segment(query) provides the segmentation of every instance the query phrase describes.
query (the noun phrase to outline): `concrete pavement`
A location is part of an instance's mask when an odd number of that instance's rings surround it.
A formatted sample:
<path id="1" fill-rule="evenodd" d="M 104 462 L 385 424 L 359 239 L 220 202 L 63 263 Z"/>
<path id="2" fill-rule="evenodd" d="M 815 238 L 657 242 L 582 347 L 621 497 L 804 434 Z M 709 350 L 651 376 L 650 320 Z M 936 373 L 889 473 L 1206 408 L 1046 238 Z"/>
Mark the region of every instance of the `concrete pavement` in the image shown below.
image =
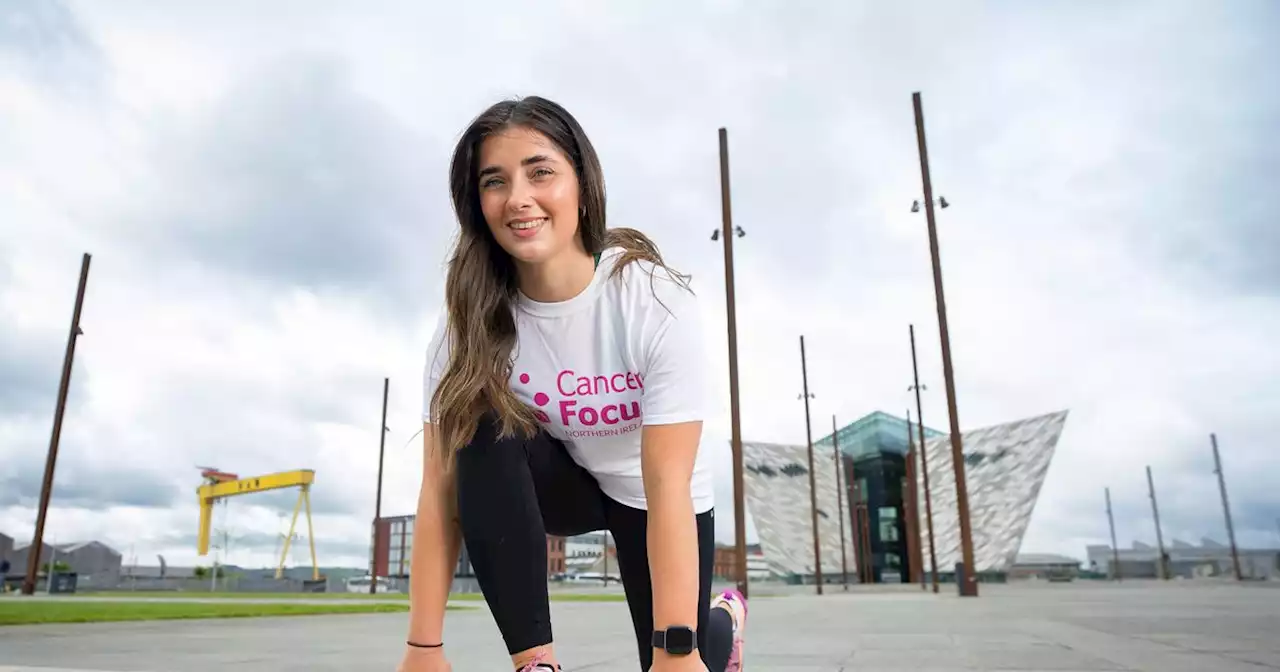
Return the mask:
<path id="1" fill-rule="evenodd" d="M 802 594 L 753 600 L 749 614 L 747 669 L 785 672 L 854 671 L 862 672 L 991 670 L 1056 671 L 1145 670 L 1164 672 L 1257 672 L 1280 667 L 1280 593 L 1256 585 L 1133 582 L 1118 585 L 1089 583 L 984 586 L 980 599 L 960 599 L 949 591 L 937 597 L 911 588 L 841 592 L 837 586 L 822 598 Z M 114 672 L 196 671 L 395 670 L 406 616 L 381 614 L 78 625 L 0 627 L 0 672 L 110 671 Z M 552 607 L 560 653 L 567 670 L 634 671 L 638 667 L 625 604 L 557 602 Z M 500 638 L 486 609 L 449 613 L 445 634 L 454 670 L 510 670 Z"/>

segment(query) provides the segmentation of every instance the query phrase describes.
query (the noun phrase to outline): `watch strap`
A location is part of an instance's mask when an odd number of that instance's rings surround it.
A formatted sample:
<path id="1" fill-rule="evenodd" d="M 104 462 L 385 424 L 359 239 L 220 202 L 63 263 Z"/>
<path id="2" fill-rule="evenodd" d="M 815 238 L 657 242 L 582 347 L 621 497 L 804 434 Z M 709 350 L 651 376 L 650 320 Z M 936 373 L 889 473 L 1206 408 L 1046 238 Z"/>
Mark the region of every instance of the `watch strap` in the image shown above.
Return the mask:
<path id="1" fill-rule="evenodd" d="M 696 629 L 686 626 L 674 626 L 662 630 L 654 629 L 651 638 L 651 647 L 677 655 L 686 655 L 697 650 L 696 635 Z M 682 637 L 673 644 L 669 642 L 668 634 L 674 630 Z M 688 638 L 688 644 L 681 644 L 684 638 Z"/>

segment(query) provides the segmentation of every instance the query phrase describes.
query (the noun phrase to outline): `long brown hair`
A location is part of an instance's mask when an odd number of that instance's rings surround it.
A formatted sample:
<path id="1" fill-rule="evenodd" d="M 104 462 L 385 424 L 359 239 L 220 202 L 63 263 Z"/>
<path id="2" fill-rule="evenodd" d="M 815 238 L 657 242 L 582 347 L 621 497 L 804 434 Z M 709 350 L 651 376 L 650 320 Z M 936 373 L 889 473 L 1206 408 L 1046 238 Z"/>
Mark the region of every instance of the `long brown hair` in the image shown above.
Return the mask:
<path id="1" fill-rule="evenodd" d="M 596 151 L 575 118 L 555 102 L 536 96 L 498 102 L 483 112 L 468 127 L 455 147 L 450 168 L 450 187 L 460 233 L 448 267 L 446 283 L 447 339 L 451 354 L 429 405 L 443 459 L 450 464 L 455 453 L 473 437 L 478 421 L 489 410 L 499 419 L 499 436 L 532 436 L 538 427 L 533 411 L 516 397 L 509 384 L 513 364 L 512 353 L 518 337 L 513 306 L 518 293 L 515 263 L 494 239 L 481 210 L 477 175 L 480 147 L 487 137 L 509 127 L 529 128 L 547 137 L 571 162 L 580 187 L 579 235 L 588 254 L 616 247 L 624 250 L 614 265 L 613 276 L 633 261 L 648 261 L 687 288 L 687 277 L 666 266 L 654 242 L 635 229 L 606 227 L 606 200 L 603 174 Z"/>

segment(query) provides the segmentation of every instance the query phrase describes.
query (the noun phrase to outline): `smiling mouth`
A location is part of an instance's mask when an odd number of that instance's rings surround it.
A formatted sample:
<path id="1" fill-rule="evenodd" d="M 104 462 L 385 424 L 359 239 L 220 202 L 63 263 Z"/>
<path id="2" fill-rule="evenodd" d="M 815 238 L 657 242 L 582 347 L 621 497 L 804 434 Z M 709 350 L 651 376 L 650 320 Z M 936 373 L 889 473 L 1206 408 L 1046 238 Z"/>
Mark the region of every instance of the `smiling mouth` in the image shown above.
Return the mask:
<path id="1" fill-rule="evenodd" d="M 525 231 L 534 229 L 549 221 L 548 218 L 540 218 L 531 220 L 510 222 L 507 226 L 517 231 Z"/>

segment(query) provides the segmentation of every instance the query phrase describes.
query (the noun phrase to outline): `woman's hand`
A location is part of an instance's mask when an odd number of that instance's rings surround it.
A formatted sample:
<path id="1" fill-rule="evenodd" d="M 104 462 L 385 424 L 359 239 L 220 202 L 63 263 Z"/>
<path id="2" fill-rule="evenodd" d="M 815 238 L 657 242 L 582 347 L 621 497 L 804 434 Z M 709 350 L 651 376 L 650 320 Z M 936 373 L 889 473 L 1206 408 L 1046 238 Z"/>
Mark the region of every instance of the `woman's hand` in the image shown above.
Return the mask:
<path id="1" fill-rule="evenodd" d="M 396 672 L 451 672 L 452 668 L 445 655 L 442 647 L 438 648 L 426 648 L 407 646 Z"/>

